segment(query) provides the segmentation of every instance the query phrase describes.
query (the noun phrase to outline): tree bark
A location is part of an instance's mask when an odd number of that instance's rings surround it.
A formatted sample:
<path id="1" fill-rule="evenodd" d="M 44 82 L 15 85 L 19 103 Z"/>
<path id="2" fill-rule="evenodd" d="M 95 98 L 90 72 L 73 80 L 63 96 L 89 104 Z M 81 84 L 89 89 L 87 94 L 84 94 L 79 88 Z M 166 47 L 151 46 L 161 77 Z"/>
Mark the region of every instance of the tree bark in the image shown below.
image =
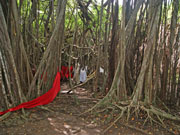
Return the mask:
<path id="1" fill-rule="evenodd" d="M 0 37 L 1 49 L 3 49 L 5 53 L 5 57 L 9 58 L 7 59 L 10 60 L 10 66 L 12 67 L 13 73 L 15 80 L 17 88 L 19 99 L 21 104 L 22 103 L 23 103 L 22 90 L 20 82 L 19 73 L 18 75 L 17 69 L 15 63 L 14 57 L 12 52 L 11 43 L 7 29 L 7 27 L 3 12 L 1 5 L 0 3 Z"/>
<path id="2" fill-rule="evenodd" d="M 36 80 L 38 80 L 38 90 L 40 90 L 42 84 L 41 75 L 44 74 L 48 74 L 44 76 L 45 75 L 43 75 L 43 79 L 45 77 L 49 78 L 53 78 L 58 70 L 60 71 L 61 64 L 61 50 L 63 45 L 64 33 L 64 27 L 65 11 L 67 0 L 63 0 L 58 2 L 61 2 L 57 5 L 61 6 L 57 8 L 59 9 L 58 14 L 56 25 L 52 35 L 48 46 L 39 65 L 36 73 L 35 74 L 31 84 L 29 88 L 28 95 L 26 96 L 30 97 L 36 86 Z M 51 86 L 53 80 L 50 80 L 46 83 L 49 84 L 44 87 L 45 89 L 49 89 Z"/>
<path id="3" fill-rule="evenodd" d="M 144 83 L 144 80 L 146 80 L 145 83 L 145 100 L 146 98 L 148 103 L 151 102 L 152 94 L 152 75 L 153 61 L 153 57 L 155 49 L 156 41 L 156 33 L 158 33 L 158 26 L 160 14 L 160 5 L 161 3 L 157 0 L 152 2 L 150 2 L 149 13 L 149 19 L 147 20 L 151 20 L 148 26 L 147 45 L 145 50 L 145 54 L 144 56 L 142 65 L 140 73 L 138 78 L 137 81 L 134 91 L 133 96 L 133 103 L 136 104 L 137 104 L 137 102 L 141 100 L 142 96 L 143 87 Z M 147 76 L 144 75 L 148 74 L 147 75 Z"/>

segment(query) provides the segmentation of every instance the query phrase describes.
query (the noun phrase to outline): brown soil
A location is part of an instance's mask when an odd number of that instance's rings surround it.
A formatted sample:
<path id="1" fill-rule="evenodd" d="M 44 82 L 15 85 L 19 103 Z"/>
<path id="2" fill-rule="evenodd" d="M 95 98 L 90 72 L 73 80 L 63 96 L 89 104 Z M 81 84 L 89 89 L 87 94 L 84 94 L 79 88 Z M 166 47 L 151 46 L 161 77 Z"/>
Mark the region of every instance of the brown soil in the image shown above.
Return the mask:
<path id="1" fill-rule="evenodd" d="M 90 91 L 83 88 L 78 88 L 70 94 L 66 94 L 65 91 L 67 89 L 67 85 L 64 84 L 62 87 L 62 91 L 56 98 L 53 102 L 47 105 L 42 108 L 38 107 L 24 111 L 29 115 L 24 118 L 20 115 L 21 111 L 12 112 L 9 118 L 0 122 L 0 135 L 98 135 L 102 134 L 105 129 L 109 126 L 112 121 L 109 119 L 116 116 L 110 116 L 111 112 L 107 111 L 102 113 L 87 113 L 83 115 L 79 115 L 97 103 L 97 99 L 93 98 Z M 124 121 L 122 124 L 122 120 L 117 123 L 109 130 L 104 134 L 109 135 L 142 135 L 146 133 L 136 130 L 141 128 L 144 131 L 148 134 L 155 135 L 163 135 L 180 134 L 180 133 L 171 126 L 167 127 L 167 129 L 161 127 L 157 125 L 146 125 L 142 126 L 144 120 L 138 119 L 136 120 L 133 116 L 128 124 L 132 126 L 138 128 L 134 129 L 125 125 L 127 125 Z"/>

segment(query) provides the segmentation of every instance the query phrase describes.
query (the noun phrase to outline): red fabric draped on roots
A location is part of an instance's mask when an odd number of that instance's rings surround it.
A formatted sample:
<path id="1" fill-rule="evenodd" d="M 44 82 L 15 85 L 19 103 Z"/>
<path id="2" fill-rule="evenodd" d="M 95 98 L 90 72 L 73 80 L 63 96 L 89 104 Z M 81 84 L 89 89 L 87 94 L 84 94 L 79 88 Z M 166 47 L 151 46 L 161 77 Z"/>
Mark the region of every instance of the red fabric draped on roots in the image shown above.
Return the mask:
<path id="1" fill-rule="evenodd" d="M 14 111 L 18 110 L 22 108 L 32 108 L 40 105 L 44 105 L 49 103 L 53 101 L 57 94 L 60 90 L 60 78 L 61 80 L 60 72 L 57 72 L 55 79 L 53 83 L 53 87 L 47 92 L 41 96 L 40 96 L 37 98 L 28 102 L 23 103 L 15 107 L 14 107 L 2 112 L 0 112 L 0 115 L 2 115 L 8 112 Z"/>
<path id="2" fill-rule="evenodd" d="M 62 72 L 57 72 L 52 88 L 47 92 L 41 96 L 37 97 L 37 98 L 32 100 L 28 102 L 23 103 L 15 107 L 14 107 L 2 112 L 0 112 L 0 115 L 2 115 L 8 112 L 10 112 L 18 110 L 22 108 L 31 108 L 41 105 L 45 105 L 53 101 L 56 96 L 60 90 L 60 83 L 61 77 L 64 78 L 66 77 L 68 80 L 69 75 L 70 75 L 72 79 L 73 75 L 72 76 L 73 68 L 71 65 L 70 70 L 70 74 L 69 72 L 68 67 L 62 66 L 61 71 Z M 45 76 L 47 76 L 46 74 Z"/>

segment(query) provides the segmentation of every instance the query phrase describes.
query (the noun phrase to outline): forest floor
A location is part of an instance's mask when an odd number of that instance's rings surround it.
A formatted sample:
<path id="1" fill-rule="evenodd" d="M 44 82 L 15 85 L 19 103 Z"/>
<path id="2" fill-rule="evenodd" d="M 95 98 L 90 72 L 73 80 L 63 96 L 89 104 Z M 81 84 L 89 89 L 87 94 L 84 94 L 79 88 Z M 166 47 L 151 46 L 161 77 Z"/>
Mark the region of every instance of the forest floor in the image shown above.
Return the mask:
<path id="1" fill-rule="evenodd" d="M 57 96 L 53 102 L 47 105 L 46 105 L 44 109 L 37 107 L 30 109 L 24 111 L 28 114 L 27 118 L 22 118 L 19 111 L 14 112 L 5 120 L 0 122 L 0 135 L 98 135 L 102 134 L 112 121 L 109 119 L 116 116 L 109 115 L 112 113 L 106 110 L 99 113 L 95 112 L 95 113 L 90 112 L 82 115 L 79 115 L 87 110 L 98 102 L 98 98 L 93 98 L 91 91 L 82 87 L 76 88 L 70 95 L 65 92 L 68 88 L 66 84 L 62 84 L 61 93 Z M 119 121 L 115 124 L 104 134 L 106 135 L 141 135 L 145 134 L 154 135 L 170 135 L 174 134 L 179 135 L 180 131 L 179 131 L 173 127 L 170 121 L 166 121 L 167 127 L 163 129 L 160 125 L 155 125 L 147 124 L 143 126 L 143 119 L 137 119 L 132 116 L 128 124 L 122 120 Z M 141 129 L 146 132 L 144 133 L 136 129 Z M 135 127 L 134 129 L 130 127 Z M 132 125 L 128 126 L 125 125 Z"/>

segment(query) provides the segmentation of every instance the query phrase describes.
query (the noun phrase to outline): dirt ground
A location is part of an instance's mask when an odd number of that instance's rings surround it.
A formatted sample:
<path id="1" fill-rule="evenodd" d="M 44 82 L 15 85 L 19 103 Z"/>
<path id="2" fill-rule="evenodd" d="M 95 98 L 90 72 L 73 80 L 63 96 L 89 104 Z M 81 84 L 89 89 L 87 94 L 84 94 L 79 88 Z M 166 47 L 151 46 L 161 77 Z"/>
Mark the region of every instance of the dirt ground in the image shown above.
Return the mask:
<path id="1" fill-rule="evenodd" d="M 104 132 L 106 128 L 113 122 L 109 119 L 113 117 L 113 116 L 110 117 L 109 113 L 88 113 L 81 115 L 82 113 L 94 105 L 99 101 L 93 97 L 90 91 L 83 88 L 78 88 L 70 94 L 66 94 L 67 84 L 63 84 L 61 89 L 61 93 L 57 96 L 53 102 L 45 106 L 41 107 L 36 107 L 32 109 L 26 110 L 24 111 L 29 115 L 24 118 L 20 115 L 21 111 L 18 111 L 11 113 L 10 117 L 4 121 L 0 121 L 0 135 L 98 135 L 102 134 L 109 135 L 141 135 L 145 134 L 154 135 L 170 135 L 174 134 L 178 135 L 180 132 L 172 126 L 166 127 L 168 128 L 163 128 L 157 125 L 146 125 L 142 126 L 144 121 L 140 119 L 137 120 L 132 117 L 131 121 L 128 124 L 124 122 L 120 121 L 115 124 L 105 133 Z M 144 133 L 138 130 L 140 128 L 144 131 Z M 133 129 L 132 127 L 136 127 L 138 129 Z M 126 126 L 130 124 L 132 126 Z"/>

